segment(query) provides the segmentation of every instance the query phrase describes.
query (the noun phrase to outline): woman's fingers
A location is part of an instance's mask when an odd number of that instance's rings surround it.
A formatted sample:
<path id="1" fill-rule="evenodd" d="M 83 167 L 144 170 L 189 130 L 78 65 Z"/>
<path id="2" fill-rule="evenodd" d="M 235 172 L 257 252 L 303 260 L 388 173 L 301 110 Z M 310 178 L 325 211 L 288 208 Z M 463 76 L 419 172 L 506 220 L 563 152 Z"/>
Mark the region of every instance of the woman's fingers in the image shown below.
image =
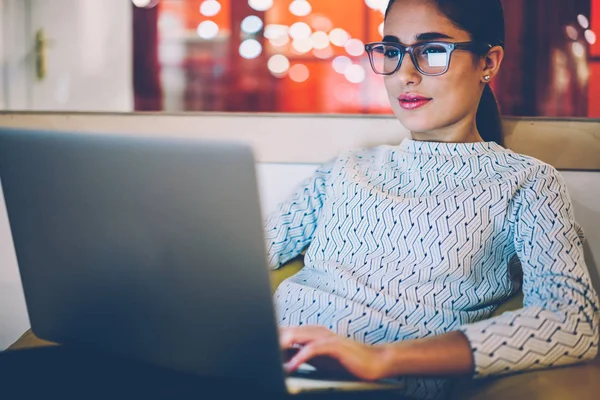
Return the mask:
<path id="1" fill-rule="evenodd" d="M 303 327 L 284 327 L 280 328 L 280 347 L 283 349 L 288 349 L 299 345 L 303 346 L 313 341 L 334 336 L 335 334 L 323 327 L 317 326 L 305 326 Z"/>
<path id="2" fill-rule="evenodd" d="M 305 345 L 290 361 L 286 363 L 285 367 L 288 372 L 293 372 L 301 365 L 317 357 L 325 357 L 336 358 L 337 356 L 339 341 L 334 337 L 323 339 L 315 340 L 310 343 Z"/>

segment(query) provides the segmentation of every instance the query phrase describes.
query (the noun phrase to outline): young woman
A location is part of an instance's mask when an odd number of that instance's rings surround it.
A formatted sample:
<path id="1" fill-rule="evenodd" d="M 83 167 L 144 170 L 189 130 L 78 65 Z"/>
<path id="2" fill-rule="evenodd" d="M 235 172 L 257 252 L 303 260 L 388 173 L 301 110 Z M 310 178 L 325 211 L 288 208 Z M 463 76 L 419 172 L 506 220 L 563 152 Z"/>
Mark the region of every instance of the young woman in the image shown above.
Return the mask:
<path id="1" fill-rule="evenodd" d="M 420 378 L 465 375 L 485 376 L 568 364 L 595 357 L 598 346 L 598 299 L 590 283 L 583 256 L 582 242 L 565 185 L 558 171 L 538 160 L 503 149 L 501 124 L 497 104 L 488 84 L 498 72 L 504 56 L 504 19 L 500 0 L 391 0 L 387 11 L 384 41 L 366 45 L 374 71 L 383 76 L 394 114 L 413 136 L 397 146 L 385 146 L 346 153 L 322 167 L 266 221 L 267 244 L 271 266 L 276 269 L 308 247 L 303 270 L 282 283 L 275 294 L 283 348 L 301 348 L 286 366 L 291 372 L 303 363 L 326 358 L 361 379 L 406 378 L 408 395 L 432 398 L 444 393 L 444 380 Z M 524 308 L 490 319 L 492 312 L 520 288 L 524 294 Z"/>

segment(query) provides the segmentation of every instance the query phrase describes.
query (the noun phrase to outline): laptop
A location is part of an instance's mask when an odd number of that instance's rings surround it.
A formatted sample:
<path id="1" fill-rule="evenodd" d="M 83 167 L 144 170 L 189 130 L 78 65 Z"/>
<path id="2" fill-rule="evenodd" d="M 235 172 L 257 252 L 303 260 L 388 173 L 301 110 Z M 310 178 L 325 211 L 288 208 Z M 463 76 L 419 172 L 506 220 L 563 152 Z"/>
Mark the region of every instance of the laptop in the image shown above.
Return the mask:
<path id="1" fill-rule="evenodd" d="M 402 384 L 396 381 L 366 382 L 344 379 L 311 378 L 309 368 L 294 376 L 285 375 L 271 293 L 270 273 L 267 266 L 254 160 L 251 148 L 246 144 L 182 138 L 0 129 L 0 176 L 32 330 L 39 338 L 63 344 L 84 346 L 185 373 L 240 380 L 263 391 L 294 394 L 310 391 L 339 391 L 402 390 Z"/>

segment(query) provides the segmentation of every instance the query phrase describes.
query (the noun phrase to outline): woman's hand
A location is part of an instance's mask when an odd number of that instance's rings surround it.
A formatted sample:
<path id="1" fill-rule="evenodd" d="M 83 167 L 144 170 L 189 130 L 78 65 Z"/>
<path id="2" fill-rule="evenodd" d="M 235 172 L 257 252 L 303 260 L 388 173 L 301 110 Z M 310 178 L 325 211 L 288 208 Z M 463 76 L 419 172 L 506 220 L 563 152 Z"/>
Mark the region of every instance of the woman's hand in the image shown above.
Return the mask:
<path id="1" fill-rule="evenodd" d="M 383 345 L 370 346 L 339 336 L 325 328 L 317 326 L 306 326 L 302 327 L 285 327 L 280 329 L 280 345 L 283 350 L 300 349 L 284 366 L 289 373 L 295 371 L 301 364 L 308 363 L 319 369 L 344 371 L 362 380 L 373 381 L 386 378 L 387 352 L 387 347 Z"/>

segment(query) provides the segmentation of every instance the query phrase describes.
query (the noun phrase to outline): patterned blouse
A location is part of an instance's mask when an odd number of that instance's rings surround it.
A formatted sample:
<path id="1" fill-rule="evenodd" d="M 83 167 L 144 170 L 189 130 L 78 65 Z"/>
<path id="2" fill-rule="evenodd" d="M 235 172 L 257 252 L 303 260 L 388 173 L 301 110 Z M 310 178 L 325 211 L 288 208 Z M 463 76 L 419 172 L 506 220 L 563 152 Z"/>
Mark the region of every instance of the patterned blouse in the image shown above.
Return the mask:
<path id="1" fill-rule="evenodd" d="M 474 355 L 476 377 L 568 364 L 595 357 L 598 347 L 598 298 L 592 287 L 584 260 L 581 229 L 574 220 L 573 209 L 565 184 L 557 171 L 541 161 L 512 152 L 493 142 L 447 144 L 406 139 L 398 146 L 385 146 L 349 152 L 324 165 L 266 220 L 266 239 L 270 266 L 277 269 L 307 248 L 302 271 L 280 284 L 275 296 L 279 325 L 322 325 L 341 335 L 368 344 L 391 342 L 425 337 L 460 329 L 468 338 Z M 498 306 L 522 288 L 524 295 L 523 309 L 489 318 Z M 439 385 L 431 383 L 428 395 L 425 381 L 419 383 L 421 397 L 429 397 Z"/>

